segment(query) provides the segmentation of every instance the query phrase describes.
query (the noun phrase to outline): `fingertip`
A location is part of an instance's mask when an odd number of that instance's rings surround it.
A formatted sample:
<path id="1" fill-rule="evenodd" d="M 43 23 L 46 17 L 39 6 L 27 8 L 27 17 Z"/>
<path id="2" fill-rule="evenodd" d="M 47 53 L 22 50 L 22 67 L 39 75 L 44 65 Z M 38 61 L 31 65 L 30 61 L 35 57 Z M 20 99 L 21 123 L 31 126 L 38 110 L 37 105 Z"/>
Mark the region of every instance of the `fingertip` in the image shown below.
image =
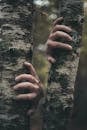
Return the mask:
<path id="1" fill-rule="evenodd" d="M 24 65 L 29 66 L 31 66 L 31 63 L 26 61 L 25 60 Z"/>
<path id="2" fill-rule="evenodd" d="M 58 17 L 60 18 L 55 19 L 53 23 L 54 26 L 58 23 L 62 21 L 64 18 L 62 17 Z"/>
<path id="3" fill-rule="evenodd" d="M 15 100 L 19 100 L 19 97 L 17 96 L 16 95 Z"/>
<path id="4" fill-rule="evenodd" d="M 32 64 L 29 62 L 24 62 L 24 66 L 26 66 L 30 71 L 33 67 Z"/>
<path id="5" fill-rule="evenodd" d="M 65 17 L 60 17 L 59 20 L 63 20 L 64 18 Z"/>
<path id="6" fill-rule="evenodd" d="M 69 37 L 70 41 L 73 41 L 73 38 L 71 36 Z"/>
<path id="7" fill-rule="evenodd" d="M 19 95 L 18 95 L 14 98 L 17 100 L 22 100 L 21 96 Z"/>
<path id="8" fill-rule="evenodd" d="M 68 27 L 66 28 L 69 29 L 64 31 L 67 31 L 68 33 L 72 33 L 72 28 Z"/>
<path id="9" fill-rule="evenodd" d="M 71 50 L 73 49 L 72 46 L 68 45 L 68 49 Z"/>
<path id="10" fill-rule="evenodd" d="M 33 115 L 35 111 L 35 110 L 32 109 L 28 111 L 27 114 L 29 116 Z"/>
<path id="11" fill-rule="evenodd" d="M 71 33 L 73 31 L 71 27 L 69 27 Z"/>
<path id="12" fill-rule="evenodd" d="M 48 62 L 52 64 L 56 62 L 56 60 L 52 57 L 48 57 L 47 60 L 50 61 Z"/>
<path id="13" fill-rule="evenodd" d="M 54 21 L 59 21 L 64 19 L 64 17 L 61 17 L 57 18 L 53 21 L 56 22 Z"/>
<path id="14" fill-rule="evenodd" d="M 16 76 L 15 81 L 18 81 L 18 77 L 17 78 Z"/>
<path id="15" fill-rule="evenodd" d="M 13 86 L 13 89 L 16 90 L 16 88 L 17 87 Z"/>
<path id="16" fill-rule="evenodd" d="M 71 26 L 68 26 L 64 25 L 67 27 L 68 27 L 68 28 L 70 31 L 71 33 L 73 30 Z"/>
<path id="17" fill-rule="evenodd" d="M 35 79 L 36 83 L 39 84 L 40 82 L 40 80 Z"/>

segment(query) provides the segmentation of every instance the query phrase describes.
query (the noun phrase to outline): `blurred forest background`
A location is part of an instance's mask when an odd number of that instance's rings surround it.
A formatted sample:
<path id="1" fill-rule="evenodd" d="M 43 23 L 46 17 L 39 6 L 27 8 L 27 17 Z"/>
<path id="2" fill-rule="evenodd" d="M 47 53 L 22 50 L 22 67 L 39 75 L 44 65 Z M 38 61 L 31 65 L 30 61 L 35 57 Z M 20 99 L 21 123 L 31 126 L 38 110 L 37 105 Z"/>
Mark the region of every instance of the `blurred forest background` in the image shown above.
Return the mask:
<path id="1" fill-rule="evenodd" d="M 57 8 L 58 5 L 56 4 L 58 3 L 57 0 L 34 0 L 35 17 L 34 18 L 34 31 L 33 29 L 34 35 L 34 43 L 36 47 L 35 52 L 37 49 L 37 55 L 34 56 L 34 64 L 38 74 L 40 78 L 43 83 L 46 82 L 48 69 L 49 67 L 49 65 L 46 59 L 45 48 L 45 44 L 48 37 L 51 29 L 52 29 L 52 25 L 53 21 L 57 18 L 58 9 Z M 81 57 L 82 57 L 81 60 L 81 67 L 82 73 L 86 73 L 87 72 L 86 69 L 87 71 L 86 65 L 87 65 L 86 61 L 87 53 L 87 0 L 83 0 L 84 4 L 84 8 L 85 20 L 83 28 L 83 35 L 82 42 Z"/>
<path id="2" fill-rule="evenodd" d="M 35 12 L 34 16 L 35 14 L 34 21 L 34 31 L 33 29 L 34 37 L 34 43 L 36 47 L 35 46 L 35 51 L 37 51 L 34 56 L 33 61 L 38 74 L 41 80 L 45 85 L 47 78 L 48 69 L 50 66 L 47 61 L 46 56 L 45 49 L 46 51 L 46 42 L 48 38 L 50 32 L 52 28 L 52 26 L 53 20 L 57 18 L 57 15 L 56 2 L 57 4 L 56 0 L 52 1 L 53 0 L 34 0 L 34 6 Z"/>

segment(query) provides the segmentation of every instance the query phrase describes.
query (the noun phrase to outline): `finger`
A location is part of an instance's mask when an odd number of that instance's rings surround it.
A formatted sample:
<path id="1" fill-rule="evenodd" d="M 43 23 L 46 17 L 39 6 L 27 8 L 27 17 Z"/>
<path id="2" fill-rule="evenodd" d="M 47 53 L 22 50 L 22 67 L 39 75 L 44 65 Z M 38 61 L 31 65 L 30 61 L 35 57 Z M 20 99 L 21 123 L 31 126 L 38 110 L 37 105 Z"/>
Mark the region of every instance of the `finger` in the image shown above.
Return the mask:
<path id="1" fill-rule="evenodd" d="M 46 54 L 47 54 L 47 58 L 48 62 L 53 63 L 55 63 L 57 61 L 52 57 L 53 53 L 53 49 L 52 49 L 48 46 L 47 45 Z"/>
<path id="2" fill-rule="evenodd" d="M 31 75 L 32 75 L 38 79 L 39 79 L 33 66 L 31 63 L 25 62 L 24 64 L 29 70 Z"/>
<path id="3" fill-rule="evenodd" d="M 30 93 L 28 94 L 21 94 L 17 96 L 16 97 L 17 100 L 31 100 L 36 99 L 37 95 L 37 93 Z"/>
<path id="4" fill-rule="evenodd" d="M 33 109 L 28 110 L 27 115 L 29 116 L 34 114 L 36 110 L 36 108 L 31 108 Z"/>
<path id="5" fill-rule="evenodd" d="M 73 40 L 71 36 L 68 34 L 64 32 L 60 31 L 57 31 L 53 33 L 49 36 L 49 39 L 53 40 L 57 40 L 59 38 L 64 38 L 69 41 L 72 41 Z"/>
<path id="6" fill-rule="evenodd" d="M 27 74 L 22 74 L 18 76 L 14 79 L 18 82 L 25 80 L 26 80 L 32 83 L 39 83 L 39 82 L 34 76 Z"/>
<path id="7" fill-rule="evenodd" d="M 62 20 L 63 22 L 63 17 L 59 17 L 61 18 L 57 18 L 53 23 L 53 27 L 54 26 L 57 24 L 61 24 Z"/>
<path id="8" fill-rule="evenodd" d="M 28 82 L 23 82 L 21 83 L 20 83 L 14 86 L 13 89 L 16 90 L 24 89 L 28 89 L 34 92 L 37 92 L 39 90 L 39 86 L 33 84 Z"/>
<path id="9" fill-rule="evenodd" d="M 48 62 L 52 64 L 56 62 L 55 58 L 51 57 L 53 56 L 48 55 L 47 58 L 48 61 L 50 61 Z"/>
<path id="10" fill-rule="evenodd" d="M 48 49 L 47 47 L 48 51 L 50 48 L 55 49 L 56 48 L 60 48 L 66 50 L 70 50 L 71 51 L 72 50 L 72 46 L 71 46 L 68 44 L 63 43 L 54 41 L 49 40 L 47 44 L 48 45 Z M 49 54 L 49 51 L 48 52 Z"/>
<path id="11" fill-rule="evenodd" d="M 58 31 L 64 31 L 68 33 L 72 32 L 72 29 L 71 28 L 64 25 L 57 25 L 53 28 L 52 33 Z"/>

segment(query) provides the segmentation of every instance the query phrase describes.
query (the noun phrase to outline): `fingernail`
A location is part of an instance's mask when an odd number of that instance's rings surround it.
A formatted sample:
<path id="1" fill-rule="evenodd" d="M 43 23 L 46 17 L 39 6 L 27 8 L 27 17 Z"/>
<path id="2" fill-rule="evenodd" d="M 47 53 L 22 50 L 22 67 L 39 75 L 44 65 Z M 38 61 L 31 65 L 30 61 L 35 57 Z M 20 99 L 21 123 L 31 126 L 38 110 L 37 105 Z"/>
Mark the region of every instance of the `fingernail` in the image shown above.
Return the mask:
<path id="1" fill-rule="evenodd" d="M 25 66 L 28 62 L 24 62 Z"/>
<path id="2" fill-rule="evenodd" d="M 55 63 L 56 61 L 56 59 L 49 57 L 48 56 L 48 61 L 51 63 Z"/>
<path id="3" fill-rule="evenodd" d="M 69 28 L 70 32 L 72 32 L 72 30 L 73 29 Z"/>
<path id="4" fill-rule="evenodd" d="M 17 87 L 15 86 L 17 85 L 13 86 L 14 91 Z"/>
<path id="5" fill-rule="evenodd" d="M 16 100 L 20 100 L 20 96 L 19 95 L 15 97 Z"/>
<path id="6" fill-rule="evenodd" d="M 69 49 L 72 50 L 72 46 L 68 45 Z"/>
<path id="7" fill-rule="evenodd" d="M 13 89 L 16 90 L 16 86 L 14 86 Z"/>
<path id="8" fill-rule="evenodd" d="M 60 19 L 64 19 L 64 17 L 60 17 Z"/>
<path id="9" fill-rule="evenodd" d="M 24 65 L 26 65 L 30 66 L 32 64 L 28 62 L 24 62 Z"/>
<path id="10" fill-rule="evenodd" d="M 73 38 L 71 37 L 69 37 L 70 41 L 73 41 Z"/>
<path id="11" fill-rule="evenodd" d="M 36 79 L 36 82 L 39 83 L 40 81 Z"/>
<path id="12" fill-rule="evenodd" d="M 48 61 L 52 64 L 53 64 L 57 61 L 55 60 L 49 59 L 51 60 Z"/>
<path id="13" fill-rule="evenodd" d="M 16 82 L 18 79 L 18 77 L 16 77 L 15 80 Z"/>
<path id="14" fill-rule="evenodd" d="M 36 110 L 29 110 L 27 113 L 28 116 L 33 115 L 35 111 Z"/>
<path id="15" fill-rule="evenodd" d="M 72 32 L 72 30 L 71 26 L 68 26 L 71 32 Z"/>

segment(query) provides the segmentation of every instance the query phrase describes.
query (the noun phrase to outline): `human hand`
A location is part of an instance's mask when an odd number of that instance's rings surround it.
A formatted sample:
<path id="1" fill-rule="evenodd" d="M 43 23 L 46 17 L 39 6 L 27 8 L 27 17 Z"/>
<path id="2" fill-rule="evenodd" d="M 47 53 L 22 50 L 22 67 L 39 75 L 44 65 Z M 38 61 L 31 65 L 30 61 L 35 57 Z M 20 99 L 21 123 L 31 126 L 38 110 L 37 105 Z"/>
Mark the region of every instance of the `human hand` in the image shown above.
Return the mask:
<path id="1" fill-rule="evenodd" d="M 16 98 L 18 100 L 23 100 L 32 101 L 34 105 L 32 109 L 28 111 L 28 114 L 30 114 L 34 112 L 34 108 L 35 110 L 37 106 L 39 101 L 43 95 L 43 91 L 41 81 L 40 83 L 39 77 L 38 77 L 34 68 L 35 67 L 31 66 L 33 65 L 27 62 L 24 63 L 25 67 L 27 67 L 28 71 L 29 69 L 29 74 L 22 74 L 16 77 L 15 80 L 17 83 L 13 88 L 15 91 L 23 90 L 27 90 L 30 92 L 28 93 L 22 94 L 18 94 Z"/>
<path id="2" fill-rule="evenodd" d="M 57 50 L 61 49 L 65 50 L 70 51 L 72 50 L 72 46 L 68 45 L 70 44 L 60 42 L 59 40 L 58 42 L 58 38 L 66 39 L 64 40 L 67 41 L 73 41 L 72 37 L 68 34 L 73 31 L 72 30 L 70 27 L 69 27 L 61 24 L 63 20 L 63 18 L 61 17 L 59 18 L 55 21 L 54 20 L 53 27 L 53 28 L 51 32 L 47 41 L 47 51 L 46 49 L 47 53 L 47 58 L 50 63 L 55 63 L 56 61 L 56 60 L 53 55 L 53 52 L 55 55 L 55 49 L 59 49 Z"/>

